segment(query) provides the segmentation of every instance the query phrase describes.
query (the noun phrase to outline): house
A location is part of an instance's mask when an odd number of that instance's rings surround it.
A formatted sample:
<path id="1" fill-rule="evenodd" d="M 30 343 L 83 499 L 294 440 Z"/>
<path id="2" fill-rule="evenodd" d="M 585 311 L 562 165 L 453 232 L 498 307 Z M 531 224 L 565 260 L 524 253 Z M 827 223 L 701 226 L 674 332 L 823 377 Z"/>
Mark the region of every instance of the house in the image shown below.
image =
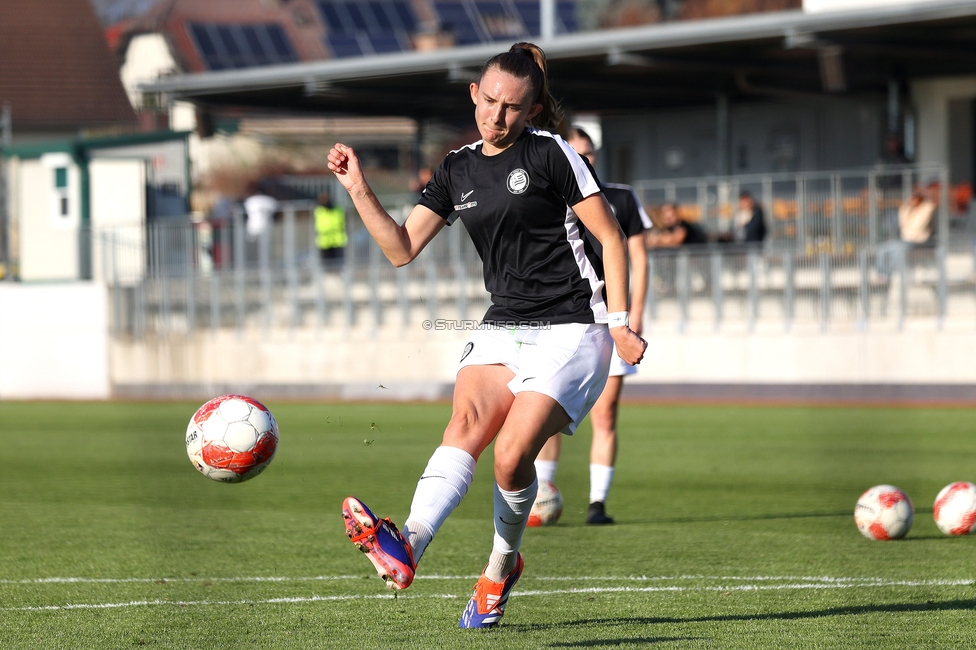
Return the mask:
<path id="1" fill-rule="evenodd" d="M 70 281 L 94 277 L 92 232 L 106 224 L 140 227 L 153 215 L 186 214 L 188 190 L 186 135 L 172 132 L 135 133 L 140 125 L 120 80 L 116 60 L 105 42 L 101 27 L 89 2 L 74 0 L 5 0 L 0 28 L 0 104 L 9 107 L 11 137 L 0 148 L 0 275 L 12 275 L 23 281 Z"/>

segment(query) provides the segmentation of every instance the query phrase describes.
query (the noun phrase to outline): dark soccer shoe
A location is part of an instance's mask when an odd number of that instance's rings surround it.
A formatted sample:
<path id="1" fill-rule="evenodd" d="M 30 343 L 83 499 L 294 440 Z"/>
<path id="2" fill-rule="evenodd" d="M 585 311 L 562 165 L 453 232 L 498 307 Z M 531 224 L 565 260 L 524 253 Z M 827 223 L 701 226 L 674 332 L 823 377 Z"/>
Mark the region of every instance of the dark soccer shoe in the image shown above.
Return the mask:
<path id="1" fill-rule="evenodd" d="M 614 519 L 605 513 L 605 507 L 603 502 L 592 502 L 589 506 L 588 512 L 586 518 L 586 523 L 592 525 L 614 524 Z"/>

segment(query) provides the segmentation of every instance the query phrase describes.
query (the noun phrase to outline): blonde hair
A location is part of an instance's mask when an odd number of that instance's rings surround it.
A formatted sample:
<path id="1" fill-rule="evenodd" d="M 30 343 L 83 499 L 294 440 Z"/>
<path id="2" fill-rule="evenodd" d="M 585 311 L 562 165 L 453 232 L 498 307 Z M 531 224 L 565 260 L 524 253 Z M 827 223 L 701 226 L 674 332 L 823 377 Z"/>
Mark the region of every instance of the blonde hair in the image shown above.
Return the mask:
<path id="1" fill-rule="evenodd" d="M 548 82 L 547 63 L 544 51 L 537 45 L 525 42 L 520 42 L 513 45 L 509 51 L 495 55 L 485 62 L 479 76 L 479 83 L 490 69 L 495 68 L 519 79 L 528 79 L 535 93 L 533 101 L 542 105 L 542 111 L 535 117 L 529 121 L 530 125 L 539 128 L 557 131 L 563 120 L 563 111 L 551 93 Z"/>

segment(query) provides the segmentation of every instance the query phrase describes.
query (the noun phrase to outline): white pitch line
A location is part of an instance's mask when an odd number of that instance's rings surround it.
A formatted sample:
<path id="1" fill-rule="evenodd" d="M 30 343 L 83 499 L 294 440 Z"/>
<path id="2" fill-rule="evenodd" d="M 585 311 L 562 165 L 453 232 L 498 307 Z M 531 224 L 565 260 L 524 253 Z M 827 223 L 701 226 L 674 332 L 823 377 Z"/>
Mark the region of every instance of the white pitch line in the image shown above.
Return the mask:
<path id="1" fill-rule="evenodd" d="M 13 585 L 74 584 L 92 584 L 207 583 L 228 583 L 247 582 L 266 583 L 333 581 L 353 581 L 371 577 L 367 573 L 356 575 L 312 576 L 264 576 L 151 578 L 135 578 L 52 577 L 27 579 L 0 579 L 0 584 Z M 876 581 L 888 581 L 884 578 L 864 577 L 799 576 L 715 576 L 688 574 L 671 576 L 524 576 L 522 580 L 533 580 L 546 582 L 571 581 L 616 581 L 647 582 L 704 580 L 709 581 L 748 581 L 752 582 L 783 581 L 796 581 L 834 583 Z M 477 580 L 479 575 L 442 575 L 435 574 L 417 576 L 415 581 L 439 580 L 443 581 L 460 580 Z"/>
<path id="2" fill-rule="evenodd" d="M 600 587 L 554 590 L 530 590 L 513 592 L 512 596 L 521 597 L 586 594 L 680 592 L 715 592 L 868 588 L 906 586 L 971 586 L 976 584 L 975 580 L 933 580 L 899 581 L 867 580 L 869 581 L 791 583 L 778 585 L 764 584 L 721 586 L 661 586 L 639 587 Z M 393 600 L 394 594 L 384 594 L 287 597 L 257 600 L 215 601 L 211 600 L 189 601 L 147 600 L 112 603 L 87 603 L 43 606 L 9 607 L 0 608 L 0 611 L 50 611 L 108 609 L 147 606 L 176 606 L 180 607 L 199 606 L 286 604 L 358 600 Z M 401 595 L 401 599 L 462 599 L 468 595 L 442 594 L 426 595 Z"/>

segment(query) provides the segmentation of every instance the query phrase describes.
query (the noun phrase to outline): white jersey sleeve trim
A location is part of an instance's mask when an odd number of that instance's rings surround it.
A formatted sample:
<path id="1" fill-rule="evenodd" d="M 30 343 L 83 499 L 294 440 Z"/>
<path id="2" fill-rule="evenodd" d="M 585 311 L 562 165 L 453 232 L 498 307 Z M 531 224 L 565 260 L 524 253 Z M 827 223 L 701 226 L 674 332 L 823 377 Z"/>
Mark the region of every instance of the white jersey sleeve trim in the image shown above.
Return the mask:
<path id="1" fill-rule="evenodd" d="M 604 281 L 600 279 L 596 271 L 585 252 L 584 245 L 578 226 L 578 216 L 571 208 L 567 208 L 566 217 L 564 224 L 567 234 L 567 239 L 572 249 L 576 263 L 583 278 L 588 281 L 592 292 L 589 305 L 592 311 L 595 323 L 606 323 L 608 319 L 608 309 L 603 297 Z"/>
<path id="2" fill-rule="evenodd" d="M 643 227 L 645 230 L 653 228 L 653 223 L 644 208 L 638 194 L 632 186 L 624 184 L 608 183 L 604 183 L 604 187 L 621 189 L 629 191 L 632 195 L 636 205 L 637 205 L 638 211 Z"/>
<path id="3" fill-rule="evenodd" d="M 584 199 L 601 191 L 601 189 L 595 178 L 589 171 L 579 154 L 563 139 L 558 135 L 540 129 L 530 128 L 530 133 L 534 135 L 549 137 L 556 143 L 569 162 L 573 171 L 582 196 Z"/>

